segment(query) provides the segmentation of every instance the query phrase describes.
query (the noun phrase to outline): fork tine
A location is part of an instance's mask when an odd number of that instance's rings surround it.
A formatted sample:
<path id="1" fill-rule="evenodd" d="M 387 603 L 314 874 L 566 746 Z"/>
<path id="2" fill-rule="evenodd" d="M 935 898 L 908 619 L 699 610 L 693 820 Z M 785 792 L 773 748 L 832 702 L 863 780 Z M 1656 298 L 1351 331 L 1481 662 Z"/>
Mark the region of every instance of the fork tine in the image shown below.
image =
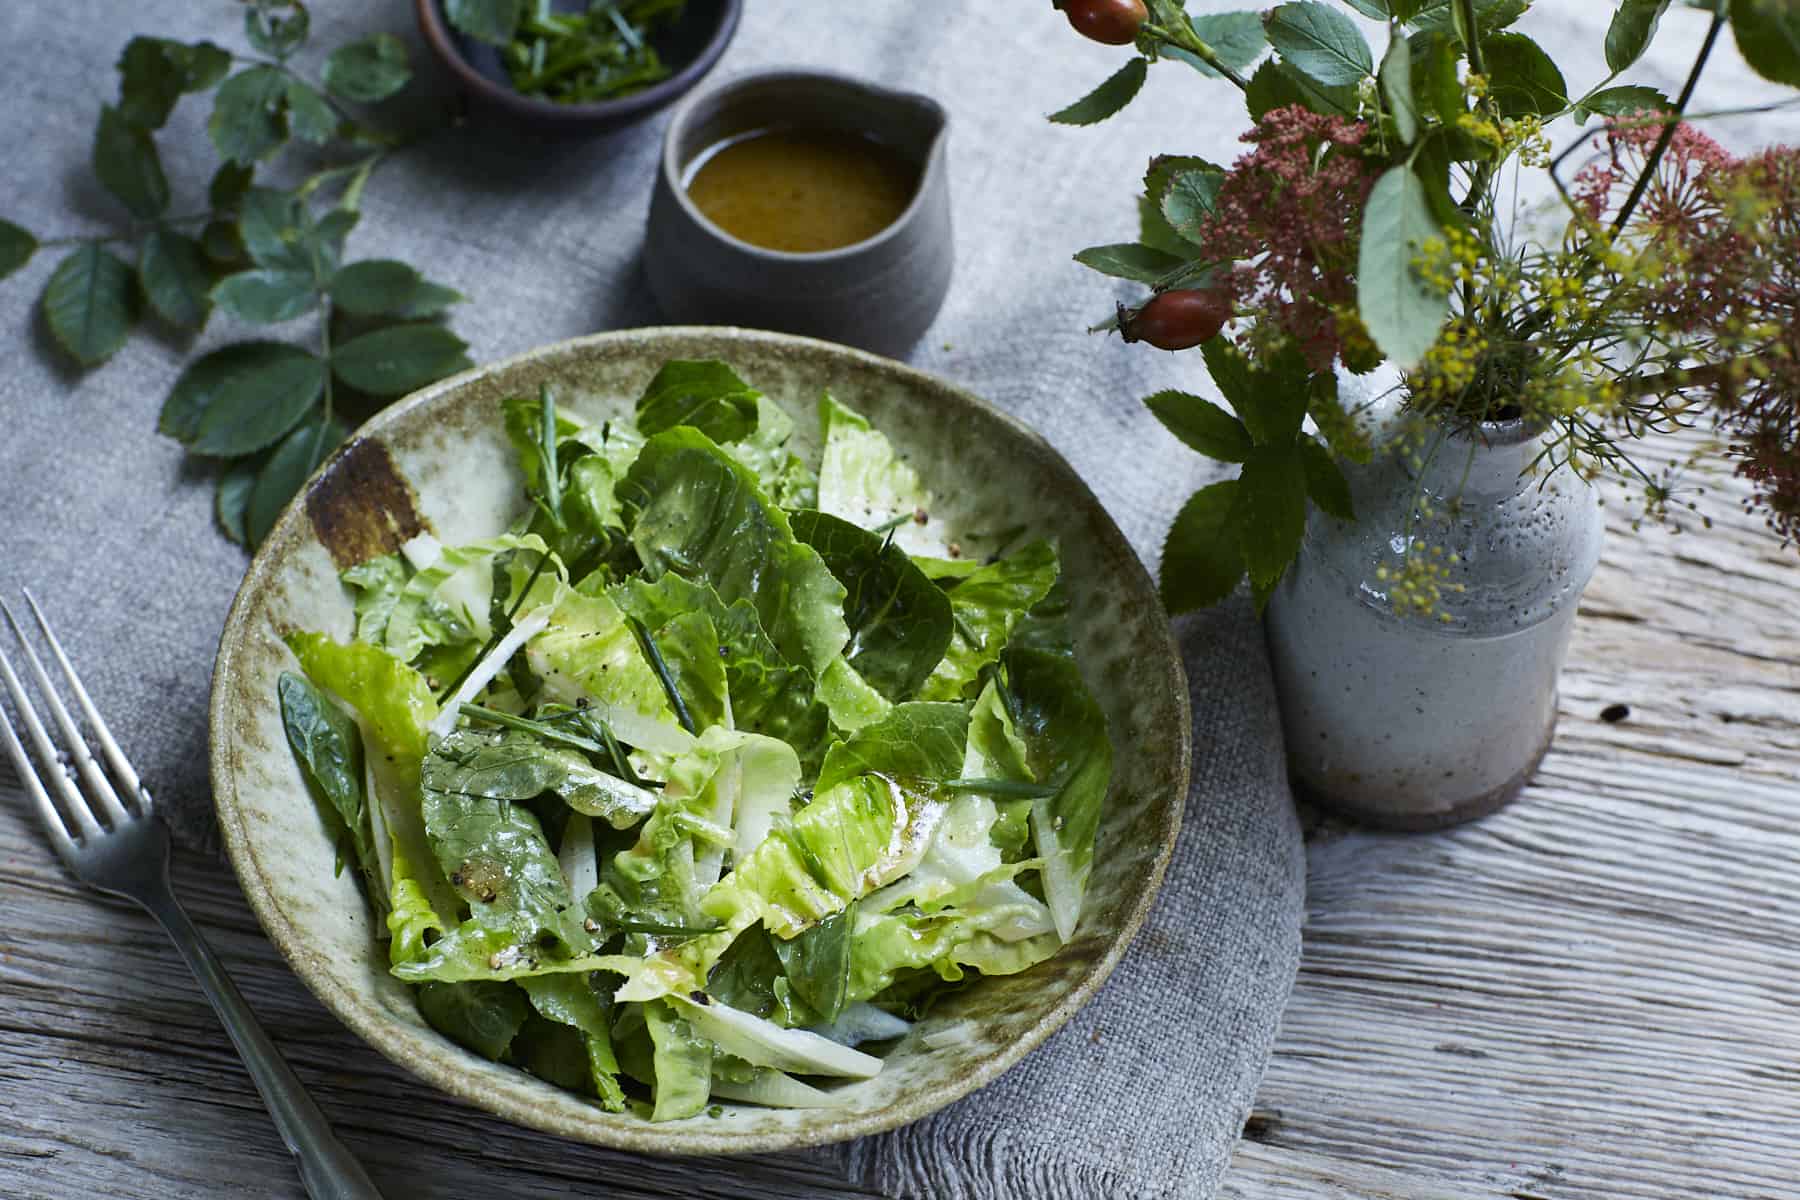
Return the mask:
<path id="1" fill-rule="evenodd" d="M 0 650 L 0 679 L 24 723 L 41 768 L 62 800 L 67 815 L 73 817 L 82 837 L 98 836 L 103 832 L 77 789 L 64 771 L 55 749 L 4 652 Z M 39 791 L 43 790 L 43 776 L 34 771 L 22 755 L 15 762 L 25 783 L 37 782 Z"/>
<path id="2" fill-rule="evenodd" d="M 115 825 L 129 819 L 111 783 L 105 776 L 75 721 L 65 705 L 9 606 L 0 599 L 0 611 L 19 640 L 32 675 L 52 714 L 52 718 L 62 735 L 65 749 L 75 763 L 80 776 L 86 785 L 90 801 L 97 799 L 108 820 Z"/>
<path id="3" fill-rule="evenodd" d="M 61 815 L 40 780 L 3 709 L 0 709 L 0 737 L 26 791 L 31 795 L 46 833 L 60 858 L 68 862 L 75 851 L 75 844 Z M 4 662 L 4 656 L 0 653 L 0 662 Z M 8 665 L 7 674 L 11 673 Z"/>
<path id="4" fill-rule="evenodd" d="M 35 619 L 78 702 L 89 728 L 99 743 L 115 778 L 122 782 L 131 798 L 135 798 L 140 808 L 147 812 L 151 805 L 151 799 L 133 768 L 120 749 L 62 648 L 49 623 L 28 587 L 24 595 Z"/>

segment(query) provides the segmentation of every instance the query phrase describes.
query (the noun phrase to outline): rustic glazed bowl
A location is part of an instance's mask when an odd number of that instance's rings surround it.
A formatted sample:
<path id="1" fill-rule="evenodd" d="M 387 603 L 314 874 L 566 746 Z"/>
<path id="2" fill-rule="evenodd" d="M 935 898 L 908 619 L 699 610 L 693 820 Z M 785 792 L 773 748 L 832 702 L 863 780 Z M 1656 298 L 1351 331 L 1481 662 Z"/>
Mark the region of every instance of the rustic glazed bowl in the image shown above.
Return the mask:
<path id="1" fill-rule="evenodd" d="M 1183 668 L 1153 585 L 1122 535 L 1072 469 L 1040 437 L 978 399 L 930 375 L 840 346 L 783 335 L 722 328 L 667 328 L 604 334 L 560 343 L 442 381 L 383 411 L 321 468 L 280 519 L 252 562 L 226 622 L 215 670 L 211 706 L 211 772 L 224 843 L 251 906 L 271 939 L 318 998 L 378 1051 L 448 1093 L 518 1123 L 604 1146 L 671 1154 L 761 1151 L 824 1143 L 877 1132 L 916 1120 L 992 1080 L 1052 1033 L 1098 990 L 1146 915 L 1172 851 L 1189 780 L 1190 724 Z M 455 1045 L 424 1022 L 408 987 L 392 977 L 352 872 L 334 876 L 334 849 L 284 740 L 275 691 L 278 675 L 296 667 L 281 638 L 299 628 L 350 638 L 354 613 L 337 572 L 426 528 L 448 543 L 489 536 L 520 511 L 524 484 L 500 424 L 501 401 L 553 383 L 566 406 L 591 419 L 630 415 L 636 396 L 665 359 L 718 357 L 795 415 L 801 452 L 818 452 L 815 404 L 824 389 L 865 414 L 899 446 L 938 496 L 933 517 L 975 547 L 982 531 L 1016 526 L 1061 540 L 1081 667 L 1109 719 L 1116 761 L 1087 902 L 1075 937 L 1051 959 L 1017 976 L 989 978 L 946 999 L 891 1050 L 878 1077 L 844 1088 L 839 1109 L 781 1110 L 725 1103 L 721 1116 L 658 1124 L 619 1114 Z"/>

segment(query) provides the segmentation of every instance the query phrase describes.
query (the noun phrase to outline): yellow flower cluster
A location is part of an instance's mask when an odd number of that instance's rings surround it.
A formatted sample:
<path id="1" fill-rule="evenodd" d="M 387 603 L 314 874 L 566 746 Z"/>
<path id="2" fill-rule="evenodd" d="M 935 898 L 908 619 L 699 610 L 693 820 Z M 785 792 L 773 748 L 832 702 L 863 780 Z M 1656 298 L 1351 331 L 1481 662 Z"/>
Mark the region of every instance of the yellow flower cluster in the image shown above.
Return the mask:
<path id="1" fill-rule="evenodd" d="M 1465 589 L 1463 584 L 1449 582 L 1451 569 L 1460 563 L 1460 556 L 1453 552 L 1447 553 L 1442 546 L 1426 546 L 1415 539 L 1397 567 L 1377 567 L 1376 580 L 1385 585 L 1390 604 L 1396 613 L 1432 619 L 1447 624 L 1453 619 L 1443 604 L 1446 594 L 1461 594 Z"/>

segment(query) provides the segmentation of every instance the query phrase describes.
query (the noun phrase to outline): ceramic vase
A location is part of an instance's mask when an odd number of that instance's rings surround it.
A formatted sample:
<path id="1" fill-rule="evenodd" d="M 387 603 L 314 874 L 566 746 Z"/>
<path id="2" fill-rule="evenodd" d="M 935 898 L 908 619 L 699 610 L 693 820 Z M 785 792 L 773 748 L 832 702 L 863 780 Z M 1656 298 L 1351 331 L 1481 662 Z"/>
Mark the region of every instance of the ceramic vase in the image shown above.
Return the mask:
<path id="1" fill-rule="evenodd" d="M 1603 529 L 1593 487 L 1566 471 L 1539 476 L 1530 469 L 1542 446 L 1541 432 L 1519 421 L 1486 423 L 1461 430 L 1411 428 L 1393 416 L 1370 463 L 1347 468 L 1358 520 L 1345 522 L 1314 511 L 1298 559 L 1270 598 L 1266 627 L 1296 793 L 1371 826 L 1402 830 L 1435 829 L 1478 818 L 1506 804 L 1522 790 L 1551 742 L 1558 712 L 1557 685 L 1579 599 L 1597 562 Z M 1396 601 L 1410 587 L 1436 599 L 1425 608 Z"/>

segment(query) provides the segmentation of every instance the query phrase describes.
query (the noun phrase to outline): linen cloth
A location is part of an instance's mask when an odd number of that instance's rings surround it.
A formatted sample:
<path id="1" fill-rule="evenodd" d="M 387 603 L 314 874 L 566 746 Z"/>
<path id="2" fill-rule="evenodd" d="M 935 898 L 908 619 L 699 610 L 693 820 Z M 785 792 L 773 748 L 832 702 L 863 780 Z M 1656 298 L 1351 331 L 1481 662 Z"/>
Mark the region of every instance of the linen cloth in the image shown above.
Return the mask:
<path id="1" fill-rule="evenodd" d="M 1076 248 L 1135 237 L 1134 190 L 1151 153 L 1174 150 L 1229 161 L 1243 117 L 1235 98 L 1173 64 L 1159 69 L 1127 115 L 1095 130 L 1052 126 L 1043 119 L 1118 68 L 1123 52 L 1079 40 L 1044 3 L 963 5 L 937 0 L 861 0 L 853 5 L 754 0 L 712 83 L 767 64 L 817 65 L 930 94 L 949 108 L 957 270 L 947 305 L 908 360 L 965 386 L 1035 426 L 1074 464 L 1152 567 L 1174 510 L 1216 470 L 1165 433 L 1139 401 L 1162 387 L 1209 388 L 1198 362 L 1084 332 L 1127 292 L 1070 261 Z M 1194 704 L 1194 784 L 1179 845 L 1155 911 L 1103 993 L 1061 1032 L 994 1085 L 903 1131 L 813 1153 L 841 1166 L 847 1186 L 937 1200 L 1211 1197 L 1251 1104 L 1297 966 L 1304 861 L 1284 774 L 1278 723 L 1258 624 L 1241 601 L 1180 624 Z M 218 635 L 247 558 L 211 524 L 213 469 L 154 432 L 157 410 L 184 361 L 217 343 L 258 334 L 216 316 L 198 340 L 137 335 L 113 361 L 82 375 L 54 354 L 35 303 L 61 252 L 49 248 L 0 289 L 0 596 L 33 586 L 117 733 L 187 845 L 215 845 L 206 773 L 208 677 Z M 598 140 L 543 142 L 477 118 L 384 166 L 369 187 L 349 257 L 400 257 L 471 297 L 451 321 L 480 362 L 581 333 L 659 323 L 639 261 L 646 206 L 665 116 Z M 242 46 L 241 5 L 224 0 L 77 0 L 0 6 L 0 73 L 8 108 L 0 123 L 0 215 L 44 237 L 105 231 L 122 216 L 88 168 L 94 117 L 117 87 L 110 65 L 133 32 Z M 402 3 L 315 2 L 313 43 L 296 61 L 314 74 L 323 51 L 367 32 L 400 34 L 428 85 L 421 112 L 446 93 Z M 213 156 L 202 130 L 208 102 L 186 100 L 158 139 L 181 212 L 200 205 Z"/>

